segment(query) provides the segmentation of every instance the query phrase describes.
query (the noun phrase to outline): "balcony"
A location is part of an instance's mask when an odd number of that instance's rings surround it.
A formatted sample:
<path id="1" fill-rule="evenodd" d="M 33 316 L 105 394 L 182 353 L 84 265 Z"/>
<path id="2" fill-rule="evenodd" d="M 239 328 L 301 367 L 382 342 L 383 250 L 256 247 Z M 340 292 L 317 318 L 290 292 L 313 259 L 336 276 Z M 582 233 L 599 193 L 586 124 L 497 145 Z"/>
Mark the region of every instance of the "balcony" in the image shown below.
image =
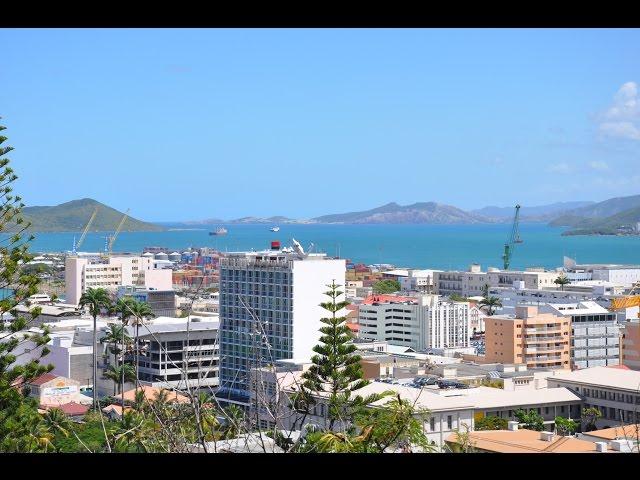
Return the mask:
<path id="1" fill-rule="evenodd" d="M 538 343 L 563 343 L 568 339 L 560 335 L 555 335 L 551 336 L 525 336 L 525 344 Z"/>

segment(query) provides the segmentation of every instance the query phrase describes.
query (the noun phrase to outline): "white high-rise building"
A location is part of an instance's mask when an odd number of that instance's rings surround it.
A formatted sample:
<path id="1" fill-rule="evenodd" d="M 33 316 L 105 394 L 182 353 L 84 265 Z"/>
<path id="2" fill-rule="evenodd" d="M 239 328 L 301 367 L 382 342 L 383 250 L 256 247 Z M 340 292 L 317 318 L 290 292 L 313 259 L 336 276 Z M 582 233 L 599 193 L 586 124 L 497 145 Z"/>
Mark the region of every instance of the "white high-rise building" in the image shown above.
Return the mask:
<path id="1" fill-rule="evenodd" d="M 415 297 L 395 297 L 388 295 L 371 295 L 359 308 L 359 337 L 364 340 L 386 341 L 391 344 L 405 346 L 421 351 L 428 349 L 465 348 L 470 346 L 470 306 L 468 302 L 441 301 L 438 295 L 422 295 Z"/>
<path id="2" fill-rule="evenodd" d="M 321 323 L 320 319 L 328 316 L 328 312 L 320 307 L 320 303 L 330 301 L 325 293 L 332 282 L 344 286 L 346 266 L 345 260 L 327 258 L 323 253 L 305 253 L 298 243 L 296 248 L 279 250 L 279 242 L 267 251 L 227 253 L 220 258 L 220 353 L 221 359 L 219 396 L 248 405 L 250 392 L 250 369 L 273 363 L 275 360 L 296 358 L 309 359 L 313 354 L 312 348 L 319 343 Z M 343 294 L 337 300 L 344 300 Z"/>
<path id="3" fill-rule="evenodd" d="M 65 272 L 66 304 L 78 304 L 81 296 L 88 288 L 103 288 L 114 291 L 121 286 L 141 286 L 158 290 L 172 290 L 172 270 L 164 269 L 155 269 L 153 265 L 153 259 L 148 257 L 129 255 L 112 255 L 105 258 L 97 254 L 94 255 L 76 255 L 68 256 L 65 261 Z"/>

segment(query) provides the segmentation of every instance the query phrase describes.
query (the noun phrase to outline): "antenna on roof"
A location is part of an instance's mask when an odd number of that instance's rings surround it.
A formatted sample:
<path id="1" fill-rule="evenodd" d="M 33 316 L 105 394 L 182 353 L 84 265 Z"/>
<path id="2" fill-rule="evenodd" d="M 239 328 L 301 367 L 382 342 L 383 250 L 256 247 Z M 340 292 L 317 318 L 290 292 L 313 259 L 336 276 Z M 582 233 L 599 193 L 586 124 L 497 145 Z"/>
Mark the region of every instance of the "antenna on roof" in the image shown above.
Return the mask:
<path id="1" fill-rule="evenodd" d="M 292 242 L 295 250 L 296 252 L 297 253 L 301 255 L 305 255 L 304 249 L 303 248 L 299 242 L 294 238 L 292 238 Z"/>

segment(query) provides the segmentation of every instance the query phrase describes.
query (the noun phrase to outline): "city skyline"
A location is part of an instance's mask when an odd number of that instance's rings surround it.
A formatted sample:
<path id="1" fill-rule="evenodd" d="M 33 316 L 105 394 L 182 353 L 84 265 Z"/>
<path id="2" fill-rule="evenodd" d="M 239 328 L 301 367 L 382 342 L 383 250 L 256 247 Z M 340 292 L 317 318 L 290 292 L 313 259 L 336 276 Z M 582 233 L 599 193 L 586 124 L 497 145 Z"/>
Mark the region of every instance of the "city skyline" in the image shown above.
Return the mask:
<path id="1" fill-rule="evenodd" d="M 640 149 L 639 54 L 638 30 L 460 29 L 426 30 L 321 29 L 315 30 L 125 30 L 1 29 L 0 40 L 7 48 L 6 66 L 0 74 L 2 115 L 14 151 L 10 156 L 19 179 L 15 186 L 27 205 L 52 205 L 87 196 L 151 222 L 280 215 L 297 218 L 368 209 L 394 201 L 403 205 L 431 200 L 468 210 L 486 206 L 535 205 L 574 200 L 598 200 L 636 194 L 639 176 L 632 173 Z M 367 193 L 350 197 L 352 190 Z"/>

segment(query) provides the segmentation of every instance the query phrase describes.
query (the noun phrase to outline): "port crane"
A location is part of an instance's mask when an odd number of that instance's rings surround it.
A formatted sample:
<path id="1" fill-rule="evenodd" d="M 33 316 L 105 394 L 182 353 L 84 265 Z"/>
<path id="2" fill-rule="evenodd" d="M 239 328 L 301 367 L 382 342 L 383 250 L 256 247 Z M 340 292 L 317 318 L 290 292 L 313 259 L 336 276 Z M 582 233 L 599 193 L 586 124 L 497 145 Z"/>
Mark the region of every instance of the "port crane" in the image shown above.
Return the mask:
<path id="1" fill-rule="evenodd" d="M 99 207 L 96 206 L 89 220 L 86 225 L 78 242 L 76 244 L 74 236 L 74 242 L 72 252 L 74 256 L 82 244 L 92 224 L 96 217 Z"/>
<path id="2" fill-rule="evenodd" d="M 511 259 L 515 245 L 523 242 L 520 237 L 519 232 L 519 213 L 521 206 L 516 204 L 515 209 L 515 213 L 509 238 L 504 245 L 504 251 L 502 257 L 504 270 L 508 270 L 510 265 Z"/>
<path id="3" fill-rule="evenodd" d="M 113 235 L 107 237 L 107 241 L 105 245 L 105 252 L 109 257 L 112 253 L 113 245 L 118 236 L 121 231 L 124 224 L 128 216 L 130 209 L 127 209 L 119 223 Z"/>

